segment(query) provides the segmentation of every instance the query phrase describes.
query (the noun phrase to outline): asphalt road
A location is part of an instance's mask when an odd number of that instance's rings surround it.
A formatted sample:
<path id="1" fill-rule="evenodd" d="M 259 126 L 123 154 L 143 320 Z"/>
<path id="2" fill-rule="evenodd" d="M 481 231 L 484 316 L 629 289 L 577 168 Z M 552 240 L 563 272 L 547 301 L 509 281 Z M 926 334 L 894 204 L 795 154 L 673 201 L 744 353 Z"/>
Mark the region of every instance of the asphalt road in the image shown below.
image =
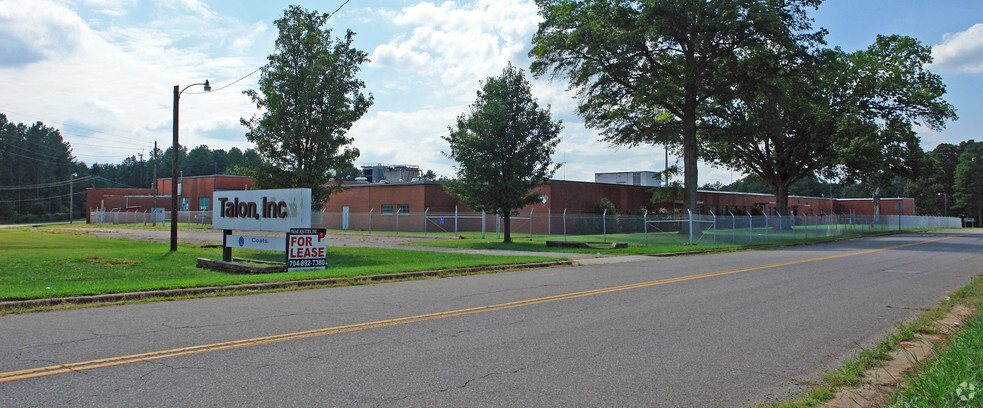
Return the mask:
<path id="1" fill-rule="evenodd" d="M 822 372 L 893 331 L 895 322 L 907 320 L 983 271 L 983 236 L 953 233 L 908 234 L 797 248 L 673 258 L 626 258 L 616 264 L 605 258 L 594 265 L 326 289 L 16 315 L 0 316 L 0 407 L 19 406 L 619 406 L 723 407 L 746 406 L 803 392 Z"/>

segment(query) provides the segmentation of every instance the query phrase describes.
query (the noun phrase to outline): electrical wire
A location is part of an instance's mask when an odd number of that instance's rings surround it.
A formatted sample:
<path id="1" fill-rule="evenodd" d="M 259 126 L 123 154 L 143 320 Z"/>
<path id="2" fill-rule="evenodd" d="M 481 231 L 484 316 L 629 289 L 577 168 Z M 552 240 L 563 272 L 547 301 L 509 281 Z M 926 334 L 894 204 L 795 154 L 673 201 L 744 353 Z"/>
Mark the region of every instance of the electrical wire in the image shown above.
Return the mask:
<path id="1" fill-rule="evenodd" d="M 227 88 L 230 86 L 235 84 L 250 76 L 263 69 L 268 64 L 264 64 L 255 70 L 236 80 L 230 83 L 216 89 L 206 92 L 188 92 L 188 94 L 201 94 L 213 92 L 217 92 Z M 328 15 L 328 19 L 329 19 L 339 12 L 344 6 L 348 4 L 350 0 L 347 0 L 339 6 L 335 11 Z"/>

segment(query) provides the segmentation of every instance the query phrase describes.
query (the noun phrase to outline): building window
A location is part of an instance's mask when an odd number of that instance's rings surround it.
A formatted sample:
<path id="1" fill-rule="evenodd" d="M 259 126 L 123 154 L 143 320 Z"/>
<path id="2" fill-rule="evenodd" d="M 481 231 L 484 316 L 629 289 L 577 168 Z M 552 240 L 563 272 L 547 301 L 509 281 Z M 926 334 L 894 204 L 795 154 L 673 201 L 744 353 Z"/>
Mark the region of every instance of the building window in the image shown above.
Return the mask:
<path id="1" fill-rule="evenodd" d="M 179 211 L 189 211 L 189 209 L 190 199 L 186 197 L 182 197 L 181 199 L 180 197 Z"/>
<path id="2" fill-rule="evenodd" d="M 198 210 L 201 211 L 209 211 L 210 199 L 209 197 L 200 197 L 199 199 L 198 206 Z"/>
<path id="3" fill-rule="evenodd" d="M 399 214 L 407 214 L 410 212 L 410 208 L 409 204 L 398 204 L 397 209 Z"/>
<path id="4" fill-rule="evenodd" d="M 639 173 L 633 173 L 632 176 L 633 177 L 632 184 L 635 185 L 641 185 L 641 174 Z"/>
<path id="5" fill-rule="evenodd" d="M 382 207 L 382 214 L 393 214 L 393 205 L 391 204 L 383 204 Z"/>

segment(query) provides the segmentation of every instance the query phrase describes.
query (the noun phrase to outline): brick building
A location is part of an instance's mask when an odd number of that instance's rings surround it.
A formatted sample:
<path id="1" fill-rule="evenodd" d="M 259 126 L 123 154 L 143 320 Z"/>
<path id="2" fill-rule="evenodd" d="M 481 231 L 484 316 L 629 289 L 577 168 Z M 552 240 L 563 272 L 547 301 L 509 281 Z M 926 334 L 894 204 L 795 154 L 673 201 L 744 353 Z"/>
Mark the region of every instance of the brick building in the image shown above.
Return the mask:
<path id="1" fill-rule="evenodd" d="M 326 213 L 371 213 L 375 215 L 407 214 L 424 212 L 437 213 L 470 212 L 473 211 L 445 192 L 439 183 L 431 181 L 419 181 L 407 183 L 381 184 L 377 183 L 351 184 L 342 192 L 333 195 L 323 207 Z M 664 202 L 652 202 L 652 187 L 633 185 L 557 180 L 535 189 L 544 197 L 544 201 L 519 210 L 523 215 L 530 212 L 560 214 L 566 211 L 570 213 L 600 213 L 599 207 L 602 197 L 611 202 L 619 214 L 642 214 L 643 208 L 650 212 L 684 213 L 682 198 Z M 158 179 L 157 189 L 87 189 L 87 210 L 100 209 L 127 211 L 144 211 L 154 208 L 170 208 L 170 191 L 171 179 Z M 252 188 L 252 178 L 244 176 L 211 175 L 181 178 L 178 208 L 182 211 L 209 211 L 214 191 L 246 189 Z M 756 213 L 776 214 L 774 195 L 712 191 L 698 191 L 697 213 L 707 215 L 712 213 L 718 215 Z M 794 215 L 822 215 L 830 212 L 839 213 L 873 214 L 873 199 L 834 199 L 815 197 L 789 196 L 789 208 Z M 912 198 L 882 198 L 881 215 L 915 215 L 915 204 Z"/>
<path id="2" fill-rule="evenodd" d="M 664 211 L 670 213 L 683 212 L 683 201 L 679 199 L 665 202 L 652 202 L 652 187 L 629 185 L 557 180 L 553 180 L 549 183 L 534 190 L 544 196 L 544 202 L 520 209 L 519 213 L 527 213 L 530 209 L 560 213 L 565 210 L 571 213 L 597 213 L 601 198 L 605 198 L 613 204 L 617 212 L 624 214 L 642 214 L 643 208 L 651 212 Z M 345 191 L 332 195 L 324 207 L 326 212 L 337 213 L 345 210 L 356 213 L 372 211 L 377 214 L 407 213 L 428 211 L 435 212 L 454 212 L 456 206 L 458 211 L 471 212 L 469 208 L 445 192 L 438 182 L 422 181 L 413 183 L 393 184 L 358 184 L 348 185 Z M 718 215 L 730 213 L 743 214 L 747 212 L 776 214 L 775 195 L 700 190 L 698 194 L 698 213 L 708 215 L 712 212 Z M 873 199 L 834 199 L 815 197 L 789 196 L 789 209 L 796 215 L 822 215 L 830 212 L 841 213 L 873 214 Z M 881 198 L 881 215 L 914 215 L 914 198 Z M 900 202 L 905 203 L 902 210 L 895 205 Z"/>
<path id="3" fill-rule="evenodd" d="M 91 222 L 91 214 L 93 210 L 132 212 L 144 212 L 156 208 L 164 208 L 169 210 L 171 206 L 171 178 L 159 178 L 155 189 L 117 188 L 90 188 L 86 190 L 86 212 L 87 222 Z M 179 182 L 179 211 L 210 211 L 212 192 L 222 190 L 247 190 L 253 187 L 252 178 L 247 176 L 213 175 L 209 176 L 200 176 L 182 177 Z"/>

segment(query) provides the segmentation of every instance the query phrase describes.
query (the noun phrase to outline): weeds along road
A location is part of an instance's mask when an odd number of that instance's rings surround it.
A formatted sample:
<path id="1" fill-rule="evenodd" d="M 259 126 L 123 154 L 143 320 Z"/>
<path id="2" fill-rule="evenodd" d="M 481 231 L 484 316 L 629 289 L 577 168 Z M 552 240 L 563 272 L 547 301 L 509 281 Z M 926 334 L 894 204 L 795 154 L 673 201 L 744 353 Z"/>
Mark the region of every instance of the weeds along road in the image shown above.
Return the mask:
<path id="1" fill-rule="evenodd" d="M 908 319 L 982 272 L 983 236 L 953 232 L 897 235 L 807 247 L 674 258 L 626 258 L 626 262 L 373 285 L 0 316 L 0 406 L 482 406 L 745 406 L 801 392 L 825 370 L 893 331 L 894 323 Z"/>

